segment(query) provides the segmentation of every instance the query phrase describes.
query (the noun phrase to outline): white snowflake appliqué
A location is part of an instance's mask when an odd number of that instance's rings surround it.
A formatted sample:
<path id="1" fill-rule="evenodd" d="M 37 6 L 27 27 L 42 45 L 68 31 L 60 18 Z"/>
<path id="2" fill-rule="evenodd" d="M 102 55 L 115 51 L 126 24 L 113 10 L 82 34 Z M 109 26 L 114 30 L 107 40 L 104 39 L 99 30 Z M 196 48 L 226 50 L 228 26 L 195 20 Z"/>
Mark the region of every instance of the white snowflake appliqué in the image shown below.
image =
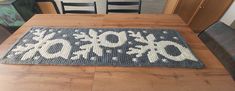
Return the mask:
<path id="1" fill-rule="evenodd" d="M 38 52 L 44 57 L 47 58 L 52 58 L 59 57 L 59 56 L 64 58 L 67 59 L 70 52 L 71 46 L 69 42 L 63 39 L 56 39 L 52 40 L 53 36 L 54 38 L 55 33 L 51 33 L 46 35 L 46 30 L 44 30 L 36 29 L 35 32 L 32 32 L 33 35 L 35 35 L 32 39 L 38 43 L 32 44 L 34 43 L 27 43 L 23 45 L 19 45 L 11 51 L 15 52 L 16 55 L 20 54 L 24 54 L 23 55 L 21 59 L 21 60 L 25 60 L 31 58 Z M 57 43 L 61 43 L 63 45 L 62 49 L 58 52 L 54 53 L 48 53 L 47 51 L 50 47 L 51 46 L 57 44 Z"/>
<path id="2" fill-rule="evenodd" d="M 193 61 L 198 61 L 195 57 L 190 51 L 189 49 L 184 47 L 177 43 L 170 41 L 163 41 L 155 42 L 156 39 L 153 34 L 150 34 L 146 36 L 146 39 L 142 36 L 140 32 L 134 33 L 133 31 L 129 31 L 127 32 L 131 35 L 128 35 L 135 38 L 135 41 L 146 44 L 147 45 L 137 45 L 133 48 L 129 48 L 129 50 L 127 52 L 128 55 L 135 55 L 138 59 L 138 57 L 142 57 L 144 53 L 147 53 L 147 56 L 151 64 L 159 59 L 157 54 L 160 54 L 165 57 L 172 60 L 177 61 L 184 61 L 185 59 L 189 59 Z M 175 56 L 171 55 L 166 52 L 165 47 L 170 46 L 168 45 L 172 45 L 178 48 L 181 53 L 180 55 Z"/>
<path id="3" fill-rule="evenodd" d="M 162 58 L 162 62 L 166 63 L 170 62 L 168 60 L 164 58 L 163 60 Z"/>
<path id="4" fill-rule="evenodd" d="M 81 32 L 78 34 L 74 34 L 72 35 L 76 38 L 74 39 L 79 39 L 81 41 L 88 41 L 92 43 L 82 45 L 80 46 L 80 50 L 72 53 L 76 56 L 71 57 L 72 60 L 80 59 L 81 56 L 86 59 L 87 59 L 88 55 L 89 52 L 91 51 L 97 55 L 98 56 L 102 56 L 103 54 L 103 50 L 100 46 L 108 47 L 110 48 L 114 48 L 120 46 L 122 46 L 127 40 L 126 33 L 124 31 L 119 33 L 112 31 L 107 31 L 99 35 L 98 34 L 95 30 L 91 29 L 90 28 L 88 35 L 86 34 L 87 33 Z M 109 34 L 117 36 L 119 41 L 117 43 L 113 43 L 109 42 L 106 38 Z"/>

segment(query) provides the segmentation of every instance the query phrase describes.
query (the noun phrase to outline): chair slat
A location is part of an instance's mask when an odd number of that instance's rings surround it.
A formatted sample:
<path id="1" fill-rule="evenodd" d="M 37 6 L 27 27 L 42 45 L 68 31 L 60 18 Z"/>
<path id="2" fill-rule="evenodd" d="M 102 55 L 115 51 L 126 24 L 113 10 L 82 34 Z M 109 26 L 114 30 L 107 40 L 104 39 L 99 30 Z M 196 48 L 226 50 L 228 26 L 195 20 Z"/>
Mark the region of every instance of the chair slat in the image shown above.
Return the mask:
<path id="1" fill-rule="evenodd" d="M 141 3 L 139 2 L 109 2 L 106 4 L 111 5 L 139 5 Z"/>
<path id="2" fill-rule="evenodd" d="M 94 6 L 94 3 L 63 3 L 64 6 Z"/>
<path id="3" fill-rule="evenodd" d="M 68 13 L 76 13 L 89 14 L 95 14 L 96 12 L 95 11 L 91 11 L 81 10 L 67 10 L 63 12 Z"/>
<path id="4" fill-rule="evenodd" d="M 137 2 L 138 1 L 129 2 L 125 2 L 119 1 L 121 2 L 114 1 L 110 2 L 107 0 L 105 1 L 107 2 L 106 9 L 106 14 L 110 13 L 108 12 L 117 13 L 136 13 L 140 14 L 141 10 L 141 6 L 142 0 L 140 0 Z M 109 9 L 109 6 L 115 6 L 113 5 L 118 6 L 127 6 L 138 5 L 138 8 L 136 9 Z"/>
<path id="5" fill-rule="evenodd" d="M 75 13 L 90 14 L 96 14 L 97 12 L 96 6 L 96 2 L 92 3 L 70 3 L 61 1 L 62 8 L 63 14 L 70 13 Z M 67 10 L 66 11 L 65 6 L 75 6 L 79 7 L 88 6 L 94 6 L 94 11 L 88 10 Z"/>
<path id="6" fill-rule="evenodd" d="M 139 11 L 140 10 L 128 9 L 109 9 L 108 12 L 117 13 L 138 13 Z"/>

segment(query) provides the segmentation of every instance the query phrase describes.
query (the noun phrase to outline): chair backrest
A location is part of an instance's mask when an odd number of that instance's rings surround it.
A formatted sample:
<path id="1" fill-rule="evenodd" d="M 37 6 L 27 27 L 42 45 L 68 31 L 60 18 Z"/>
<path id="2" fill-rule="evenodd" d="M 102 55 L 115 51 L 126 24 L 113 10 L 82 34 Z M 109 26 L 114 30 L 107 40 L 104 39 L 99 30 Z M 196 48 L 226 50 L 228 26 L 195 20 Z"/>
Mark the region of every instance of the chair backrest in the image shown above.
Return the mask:
<path id="1" fill-rule="evenodd" d="M 39 9 L 43 9 L 45 7 L 44 2 L 47 6 L 49 2 L 50 3 L 54 6 L 53 7 L 55 12 L 58 14 L 60 14 L 59 8 L 58 7 L 55 1 L 53 0 L 36 0 L 36 2 L 37 2 L 39 7 L 41 8 Z M 51 11 L 54 11 L 52 10 L 47 10 L 48 8 L 48 7 L 44 9 L 46 10 L 41 10 L 43 14 L 44 13 L 47 12 L 45 13 L 51 13 Z M 42 5 L 42 7 L 39 6 Z M 42 4 L 41 5 L 41 3 L 42 3 Z M 45 11 L 46 12 L 44 12 L 44 11 Z"/>
<path id="2" fill-rule="evenodd" d="M 113 13 L 136 13 L 140 14 L 141 12 L 141 8 L 142 0 L 134 1 L 128 1 L 130 2 L 124 1 L 126 2 L 118 1 L 110 1 L 106 0 L 106 4 L 107 2 L 106 7 L 106 14 L 110 13 L 108 12 Z M 138 8 L 136 9 L 110 9 L 109 6 L 138 6 Z"/>
<path id="3" fill-rule="evenodd" d="M 89 14 L 97 14 L 96 2 L 90 3 L 77 3 L 65 2 L 61 1 L 62 9 L 63 14 L 70 13 L 74 13 Z M 94 10 L 67 10 L 66 11 L 65 6 L 69 6 L 80 7 L 84 7 L 93 6 L 94 8 Z"/>

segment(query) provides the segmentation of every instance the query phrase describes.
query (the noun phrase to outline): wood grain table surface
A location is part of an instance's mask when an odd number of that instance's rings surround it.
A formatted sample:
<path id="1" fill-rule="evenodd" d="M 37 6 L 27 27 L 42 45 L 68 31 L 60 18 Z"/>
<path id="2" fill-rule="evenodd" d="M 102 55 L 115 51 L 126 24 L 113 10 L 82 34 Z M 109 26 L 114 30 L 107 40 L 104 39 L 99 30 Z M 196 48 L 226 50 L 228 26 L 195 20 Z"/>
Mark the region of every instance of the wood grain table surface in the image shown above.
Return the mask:
<path id="1" fill-rule="evenodd" d="M 120 14 L 98 15 L 67 15 L 45 14 L 43 15 L 35 15 L 4 42 L 0 46 L 0 54 L 2 54 L 22 35 L 33 26 L 42 26 L 65 27 L 97 28 L 167 28 L 174 29 L 179 32 L 186 40 L 189 45 L 198 57 L 202 60 L 206 68 L 200 69 L 175 68 L 157 67 L 120 67 L 86 66 L 59 66 L 37 65 L 16 65 L 0 64 L 0 91 L 235 91 L 235 83 L 229 74 L 218 60 L 199 39 L 185 23 L 181 19 L 179 16 L 175 15 L 138 14 Z"/>

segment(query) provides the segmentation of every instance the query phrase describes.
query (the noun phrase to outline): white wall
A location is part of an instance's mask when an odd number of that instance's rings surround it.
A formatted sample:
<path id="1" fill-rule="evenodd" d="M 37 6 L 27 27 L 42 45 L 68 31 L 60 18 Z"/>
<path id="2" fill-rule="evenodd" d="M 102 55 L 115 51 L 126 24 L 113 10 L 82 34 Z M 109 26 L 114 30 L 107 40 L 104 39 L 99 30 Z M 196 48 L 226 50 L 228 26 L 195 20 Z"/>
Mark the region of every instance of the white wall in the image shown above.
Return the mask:
<path id="1" fill-rule="evenodd" d="M 235 0 L 232 5 L 230 7 L 225 14 L 221 19 L 220 21 L 221 21 L 228 25 L 231 25 L 232 23 L 235 19 Z"/>

